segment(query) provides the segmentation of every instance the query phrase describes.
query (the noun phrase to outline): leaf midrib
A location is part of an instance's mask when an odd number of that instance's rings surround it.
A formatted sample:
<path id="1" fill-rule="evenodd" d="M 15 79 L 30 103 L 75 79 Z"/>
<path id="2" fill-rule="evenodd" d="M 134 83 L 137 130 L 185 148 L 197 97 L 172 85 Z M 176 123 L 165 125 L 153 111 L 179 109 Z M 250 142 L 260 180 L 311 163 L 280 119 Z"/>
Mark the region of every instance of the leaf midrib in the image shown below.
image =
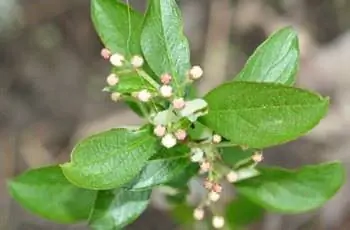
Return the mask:
<path id="1" fill-rule="evenodd" d="M 163 41 L 165 45 L 166 52 L 166 56 L 169 62 L 172 73 L 177 75 L 180 74 L 175 69 L 175 65 L 172 60 L 172 58 L 170 55 L 170 48 L 169 48 L 167 40 L 168 40 L 166 35 L 165 30 L 164 20 L 162 16 L 163 14 L 163 10 L 162 3 L 160 3 L 164 0 L 161 0 L 159 1 L 160 15 L 158 15 L 158 18 L 160 18 L 161 26 L 161 33 L 165 39 L 163 39 Z M 174 76 L 173 79 L 175 83 L 177 89 L 178 87 L 179 89 L 179 85 L 177 79 L 177 78 L 181 76 Z"/>

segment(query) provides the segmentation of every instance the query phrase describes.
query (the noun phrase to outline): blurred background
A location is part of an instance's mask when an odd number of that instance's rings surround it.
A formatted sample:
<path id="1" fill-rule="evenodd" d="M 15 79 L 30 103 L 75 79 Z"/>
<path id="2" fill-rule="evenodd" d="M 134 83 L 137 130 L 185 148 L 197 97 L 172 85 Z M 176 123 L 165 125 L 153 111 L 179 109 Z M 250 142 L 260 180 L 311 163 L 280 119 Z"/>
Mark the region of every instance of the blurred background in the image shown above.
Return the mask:
<path id="1" fill-rule="evenodd" d="M 8 230 L 67 229 L 86 229 L 86 226 L 65 226 L 52 224 L 35 217 L 25 211 L 10 199 L 7 193 L 5 183 L 6 179 L 22 172 L 26 169 L 68 160 L 70 151 L 76 141 L 93 133 L 123 124 L 138 124 L 139 119 L 121 104 L 112 103 L 107 94 L 102 92 L 110 66 L 100 58 L 99 52 L 102 46 L 92 27 L 89 15 L 90 1 L 84 0 L 0 0 L 0 229 Z M 199 64 L 205 69 L 205 78 L 200 82 L 199 87 L 202 94 L 222 82 L 233 78 L 253 51 L 271 32 L 285 25 L 293 25 L 299 34 L 302 57 L 297 86 L 311 88 L 331 97 L 331 109 L 326 119 L 315 129 L 305 137 L 291 143 L 267 150 L 265 154 L 266 162 L 275 165 L 280 165 L 293 168 L 304 164 L 339 159 L 349 168 L 350 160 L 350 1 L 346 0 L 184 0 L 180 2 L 185 24 L 185 31 L 191 44 L 193 64 Z M 341 230 L 350 229 L 350 185 L 348 182 L 341 191 L 324 208 L 302 215 L 286 216 L 267 214 L 263 220 L 251 228 L 261 230 L 320 230 Z M 162 209 L 162 203 L 156 196 L 152 206 L 130 229 L 179 229 Z M 139 0 L 129 1 L 138 9 L 143 11 L 146 1 Z"/>

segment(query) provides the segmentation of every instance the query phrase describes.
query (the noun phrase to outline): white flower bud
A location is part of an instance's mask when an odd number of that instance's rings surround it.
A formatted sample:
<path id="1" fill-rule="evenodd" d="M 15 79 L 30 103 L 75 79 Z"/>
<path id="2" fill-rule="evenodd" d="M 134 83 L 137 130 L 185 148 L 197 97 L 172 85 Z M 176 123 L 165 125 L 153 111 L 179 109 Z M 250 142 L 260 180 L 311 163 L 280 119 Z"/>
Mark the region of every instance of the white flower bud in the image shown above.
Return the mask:
<path id="1" fill-rule="evenodd" d="M 176 109 L 183 109 L 185 106 L 185 102 L 183 98 L 177 98 L 173 100 L 172 103 L 173 107 Z"/>
<path id="2" fill-rule="evenodd" d="M 157 125 L 154 129 L 154 134 L 159 137 L 163 137 L 165 135 L 166 131 L 166 127 L 162 125 Z"/>
<path id="3" fill-rule="evenodd" d="M 194 219 L 199 220 L 203 220 L 204 216 L 204 209 L 200 208 L 196 208 L 193 213 L 193 215 Z"/>
<path id="4" fill-rule="evenodd" d="M 118 67 L 119 67 L 123 66 L 124 62 L 125 59 L 123 55 L 117 53 L 113 54 L 110 58 L 110 63 L 115 66 Z"/>
<path id="5" fill-rule="evenodd" d="M 191 151 L 192 155 L 191 156 L 191 161 L 194 162 L 202 162 L 204 159 L 204 151 L 202 149 L 198 148 L 192 148 Z"/>
<path id="6" fill-rule="evenodd" d="M 217 202 L 220 198 L 220 194 L 216 192 L 212 191 L 210 191 L 208 195 L 209 200 L 213 202 Z"/>
<path id="7" fill-rule="evenodd" d="M 252 157 L 252 160 L 257 163 L 261 162 L 263 160 L 263 156 L 261 152 L 259 152 L 255 153 Z"/>
<path id="8" fill-rule="evenodd" d="M 203 73 L 203 71 L 201 67 L 199 66 L 193 66 L 190 70 L 189 72 L 189 76 L 191 80 L 196 80 L 202 77 Z"/>
<path id="9" fill-rule="evenodd" d="M 162 75 L 161 76 L 161 81 L 162 83 L 167 85 L 168 83 L 169 85 L 172 79 L 171 75 L 167 73 Z"/>
<path id="10" fill-rule="evenodd" d="M 225 221 L 223 217 L 221 216 L 214 216 L 212 220 L 212 224 L 214 228 L 219 229 L 224 227 L 225 223 Z"/>
<path id="11" fill-rule="evenodd" d="M 175 146 L 177 142 L 176 137 L 175 139 L 174 135 L 170 134 L 166 134 L 162 139 L 161 142 L 163 146 L 167 148 L 171 148 Z"/>
<path id="12" fill-rule="evenodd" d="M 237 181 L 238 179 L 238 174 L 236 172 L 232 171 L 230 171 L 226 176 L 227 181 L 231 183 L 233 183 Z"/>
<path id="13" fill-rule="evenodd" d="M 186 130 L 180 129 L 175 132 L 175 136 L 177 139 L 178 140 L 182 141 L 186 139 L 187 135 Z"/>
<path id="14" fill-rule="evenodd" d="M 118 92 L 113 92 L 112 94 L 111 92 L 110 98 L 111 96 L 111 100 L 116 102 L 120 100 L 121 96 L 122 95 Z"/>
<path id="15" fill-rule="evenodd" d="M 167 98 L 172 96 L 173 92 L 173 90 L 171 86 L 169 85 L 163 85 L 161 86 L 159 91 L 160 91 L 161 96 Z"/>
<path id="16" fill-rule="evenodd" d="M 140 56 L 136 55 L 134 56 L 133 56 L 131 60 L 131 64 L 134 68 L 138 68 L 142 67 L 142 66 L 144 62 L 143 58 Z"/>
<path id="17" fill-rule="evenodd" d="M 100 53 L 102 57 L 106 60 L 108 60 L 111 56 L 112 55 L 110 50 L 106 48 L 104 48 L 100 51 L 102 52 Z"/>
<path id="18" fill-rule="evenodd" d="M 220 143 L 222 141 L 222 137 L 220 135 L 216 134 L 214 134 L 212 138 L 212 142 L 216 144 Z"/>
<path id="19" fill-rule="evenodd" d="M 151 98 L 152 95 L 151 94 L 148 90 L 143 90 L 137 93 L 137 95 L 138 100 L 139 100 L 143 102 L 148 102 Z"/>
<path id="20" fill-rule="evenodd" d="M 117 84 L 119 81 L 119 79 L 116 74 L 112 73 L 107 77 L 106 81 L 109 86 L 113 86 Z"/>

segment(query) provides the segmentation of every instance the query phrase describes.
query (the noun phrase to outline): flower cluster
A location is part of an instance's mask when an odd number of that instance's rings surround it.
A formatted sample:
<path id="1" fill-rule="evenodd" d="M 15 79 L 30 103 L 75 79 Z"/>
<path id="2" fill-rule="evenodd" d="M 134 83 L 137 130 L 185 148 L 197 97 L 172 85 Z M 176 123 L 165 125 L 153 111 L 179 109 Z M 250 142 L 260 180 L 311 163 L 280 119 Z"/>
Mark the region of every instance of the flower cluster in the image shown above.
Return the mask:
<path id="1" fill-rule="evenodd" d="M 108 49 L 103 49 L 100 54 L 104 59 L 109 60 L 114 67 L 121 70 L 120 72 L 112 73 L 106 79 L 108 86 L 114 89 L 110 91 L 112 101 L 118 101 L 124 97 L 129 97 L 135 100 L 141 108 L 144 115 L 153 126 L 153 134 L 160 139 L 160 144 L 167 149 L 174 147 L 179 143 L 183 143 L 190 147 L 189 158 L 190 161 L 199 165 L 199 174 L 206 175 L 203 185 L 207 191 L 207 195 L 200 205 L 194 210 L 193 215 L 196 220 L 203 220 L 205 213 L 204 206 L 208 206 L 220 200 L 221 194 L 223 189 L 220 182 L 224 177 L 230 184 L 240 180 L 240 175 L 229 167 L 223 164 L 220 160 L 219 146 L 223 141 L 223 137 L 209 130 L 209 134 L 199 140 L 194 139 L 189 133 L 190 126 L 195 123 L 197 119 L 207 113 L 207 103 L 202 99 L 186 100 L 184 94 L 186 86 L 202 77 L 203 71 L 200 66 L 194 66 L 187 71 L 187 79 L 183 85 L 173 84 L 174 78 L 170 73 L 163 73 L 159 78 L 159 82 L 155 80 L 141 69 L 144 64 L 144 60 L 139 54 L 128 59 L 117 53 L 112 54 Z M 152 88 L 140 86 L 138 91 L 122 93 L 115 89 L 121 82 L 120 77 L 126 72 L 135 74 L 145 82 Z M 222 216 L 214 215 L 212 222 L 213 227 L 219 229 L 225 225 L 225 221 Z M 255 165 L 263 160 L 261 152 L 257 152 L 250 159 Z M 244 149 L 248 149 L 248 146 L 240 146 Z"/>

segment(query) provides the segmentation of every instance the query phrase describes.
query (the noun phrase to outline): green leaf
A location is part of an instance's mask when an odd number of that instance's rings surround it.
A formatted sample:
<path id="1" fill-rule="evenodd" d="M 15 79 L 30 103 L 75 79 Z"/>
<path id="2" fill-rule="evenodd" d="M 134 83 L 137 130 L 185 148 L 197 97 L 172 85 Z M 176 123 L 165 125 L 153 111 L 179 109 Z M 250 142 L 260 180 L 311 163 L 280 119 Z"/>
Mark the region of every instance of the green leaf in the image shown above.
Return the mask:
<path id="1" fill-rule="evenodd" d="M 176 146 L 176 147 L 169 149 L 162 148 L 155 158 L 149 161 L 145 167 L 140 174 L 129 187 L 129 189 L 136 190 L 144 189 L 148 189 L 158 185 L 163 185 L 176 179 L 177 179 L 180 174 L 184 178 L 188 178 L 194 176 L 198 170 L 197 165 L 193 164 L 189 159 L 188 155 L 189 149 L 185 146 Z"/>
<path id="2" fill-rule="evenodd" d="M 195 220 L 194 221 L 193 214 L 194 208 L 193 208 L 187 205 L 189 204 L 183 203 L 178 205 L 177 205 L 170 211 L 171 215 L 175 221 L 176 222 L 179 224 L 187 226 L 189 226 L 193 224 Z M 186 227 L 185 229 L 187 229 Z"/>
<path id="3" fill-rule="evenodd" d="M 175 0 L 150 0 L 147 12 L 145 17 L 143 30 L 141 36 L 141 45 L 143 53 L 147 62 L 156 75 L 160 76 L 165 73 L 170 73 L 173 77 L 173 86 L 178 89 L 179 89 L 186 78 L 186 73 L 190 67 L 190 54 L 188 42 L 183 33 L 183 27 L 180 12 L 176 4 Z"/>
<path id="4" fill-rule="evenodd" d="M 205 98 L 209 106 L 209 111 L 207 115 L 202 118 L 201 122 L 211 128 L 216 132 L 232 142 L 241 146 L 248 146 L 251 148 L 262 148 L 284 143 L 295 139 L 303 135 L 319 123 L 327 112 L 328 106 L 328 99 L 324 98 L 317 94 L 304 90 L 287 86 L 268 83 L 236 82 L 230 82 L 219 86 L 207 94 Z"/>
<path id="5" fill-rule="evenodd" d="M 151 190 L 145 191 L 130 191 L 123 189 L 117 189 L 115 190 L 99 191 L 94 207 L 89 220 L 89 224 L 92 229 L 99 230 L 112 230 L 121 229 L 135 220 L 141 215 L 148 206 L 151 192 Z"/>
<path id="6" fill-rule="evenodd" d="M 156 113 L 152 119 L 152 123 L 155 125 L 166 125 L 170 123 L 177 123 L 181 118 L 182 117 L 178 117 L 171 109 L 167 109 Z"/>
<path id="7" fill-rule="evenodd" d="M 157 152 L 156 139 L 148 129 L 134 130 L 121 129 L 114 129 L 94 135 L 80 142 L 73 150 L 71 156 L 71 162 L 61 165 L 64 174 L 70 182 L 80 187 L 92 189 L 98 189 L 102 190 L 106 189 L 117 188 L 133 179 L 142 169 L 147 164 L 147 160 Z"/>
<path id="8" fill-rule="evenodd" d="M 294 213 L 305 212 L 320 207 L 337 192 L 344 182 L 345 178 L 345 171 L 342 165 L 337 162 L 333 162 L 311 166 L 306 166 L 294 171 L 277 168 L 262 168 L 259 170 L 261 175 L 251 179 L 236 183 L 235 186 L 238 192 L 268 210 L 271 211 L 283 213 Z"/>
<path id="9" fill-rule="evenodd" d="M 263 217 L 264 211 L 261 206 L 260 206 L 241 196 L 238 196 L 237 198 L 227 205 L 226 213 L 225 213 L 228 224 L 232 229 L 236 229 L 236 227 L 242 227 L 253 223 L 257 221 Z"/>
<path id="10" fill-rule="evenodd" d="M 28 171 L 9 181 L 8 186 L 9 191 L 12 197 L 26 209 L 39 216 L 60 223 L 72 223 L 82 221 L 88 218 L 96 196 L 96 192 L 79 188 L 69 183 L 62 173 L 61 169 L 57 166 L 49 166 Z"/>
<path id="11" fill-rule="evenodd" d="M 225 163 L 231 166 L 235 166 L 235 165 L 240 163 L 240 162 L 244 161 L 249 158 L 254 154 L 255 150 L 253 149 L 248 149 L 244 150 L 240 147 L 236 146 L 232 147 L 229 147 L 221 148 L 221 151 L 220 151 L 222 159 Z"/>
<path id="12" fill-rule="evenodd" d="M 140 38 L 141 28 L 143 20 L 143 15 L 135 11 L 125 4 L 115 0 L 91 0 L 91 15 L 92 21 L 98 34 L 105 46 L 109 49 L 114 53 L 117 52 L 124 55 L 141 54 L 140 42 L 139 44 Z"/>
<path id="13" fill-rule="evenodd" d="M 204 115 L 207 114 L 207 110 L 208 106 L 205 100 L 201 99 L 192 99 L 194 100 L 186 101 L 185 103 L 185 107 L 178 112 L 181 117 L 185 117 L 189 119 L 191 122 L 195 122 L 198 118 L 199 117 Z"/>
<path id="14" fill-rule="evenodd" d="M 213 134 L 212 130 L 202 124 L 198 122 L 193 123 L 193 126 L 188 129 L 188 133 L 192 140 L 203 140 L 211 138 Z"/>
<path id="15" fill-rule="evenodd" d="M 299 47 L 297 33 L 290 27 L 286 27 L 272 34 L 265 42 L 260 45 L 249 59 L 244 67 L 235 79 L 238 81 L 269 82 L 280 83 L 292 86 L 296 81 L 295 76 L 297 72 L 299 63 Z"/>

